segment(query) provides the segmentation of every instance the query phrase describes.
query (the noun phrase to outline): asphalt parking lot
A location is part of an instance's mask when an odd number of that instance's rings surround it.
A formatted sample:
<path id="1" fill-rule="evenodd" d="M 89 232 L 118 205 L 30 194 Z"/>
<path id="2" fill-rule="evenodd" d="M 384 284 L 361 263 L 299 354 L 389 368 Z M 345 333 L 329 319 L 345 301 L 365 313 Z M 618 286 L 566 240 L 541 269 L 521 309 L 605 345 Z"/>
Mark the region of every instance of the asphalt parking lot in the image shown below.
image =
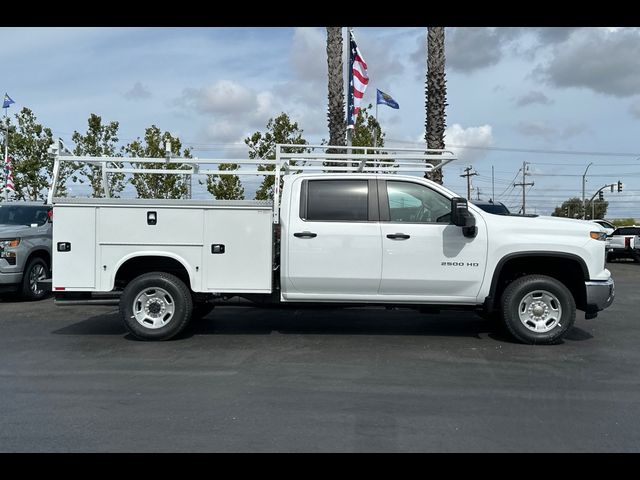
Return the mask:
<path id="1" fill-rule="evenodd" d="M 55 307 L 51 298 L 35 303 L 0 300 L 0 450 L 4 452 L 319 452 L 636 452 L 640 450 L 640 264 L 610 263 L 616 282 L 616 302 L 595 320 L 584 320 L 582 312 L 563 344 L 552 346 L 529 346 L 516 343 L 472 313 L 452 312 L 432 316 L 405 310 L 357 309 L 333 310 L 290 310 L 235 307 L 218 308 L 176 340 L 158 343 L 140 342 L 128 336 L 114 307 Z"/>

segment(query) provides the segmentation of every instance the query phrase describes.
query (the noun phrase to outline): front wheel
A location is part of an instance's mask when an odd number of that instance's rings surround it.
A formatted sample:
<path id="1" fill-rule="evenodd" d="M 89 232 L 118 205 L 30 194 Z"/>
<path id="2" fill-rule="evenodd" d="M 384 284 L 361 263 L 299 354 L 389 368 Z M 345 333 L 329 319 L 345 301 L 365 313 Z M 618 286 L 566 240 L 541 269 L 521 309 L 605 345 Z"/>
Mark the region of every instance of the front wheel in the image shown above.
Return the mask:
<path id="1" fill-rule="evenodd" d="M 21 289 L 21 293 L 24 298 L 30 300 L 39 300 L 43 298 L 47 295 L 47 291 L 38 287 L 38 282 L 47 278 L 48 272 L 48 268 L 46 262 L 41 258 L 36 258 L 30 260 L 24 272 Z"/>
<path id="2" fill-rule="evenodd" d="M 529 275 L 518 279 L 507 286 L 502 297 L 502 303 L 503 321 L 509 332 L 518 340 L 527 344 L 557 344 L 573 325 L 576 314 L 576 306 L 573 296 L 566 286 L 554 278 L 542 275 Z"/>
<path id="3" fill-rule="evenodd" d="M 185 328 L 190 320 L 193 307 L 191 293 L 182 280 L 173 275 L 163 272 L 152 272 L 138 276 L 125 287 L 120 299 L 120 312 L 128 331 L 138 338 L 145 340 L 167 340 L 175 336 Z"/>

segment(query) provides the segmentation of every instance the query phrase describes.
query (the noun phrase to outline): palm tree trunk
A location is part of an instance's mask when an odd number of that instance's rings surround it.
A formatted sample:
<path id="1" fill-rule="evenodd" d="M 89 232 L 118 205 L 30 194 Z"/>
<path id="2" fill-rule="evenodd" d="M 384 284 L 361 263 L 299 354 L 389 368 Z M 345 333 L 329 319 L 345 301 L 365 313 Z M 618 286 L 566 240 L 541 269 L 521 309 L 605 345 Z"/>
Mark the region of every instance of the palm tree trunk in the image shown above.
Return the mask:
<path id="1" fill-rule="evenodd" d="M 425 93 L 426 97 L 426 132 L 425 136 L 428 149 L 445 149 L 444 139 L 445 125 L 446 89 L 445 66 L 445 36 L 444 27 L 427 27 L 427 64 L 426 87 Z M 442 170 L 437 170 L 430 174 L 425 174 L 425 177 L 442 184 Z"/>
<path id="2" fill-rule="evenodd" d="M 327 27 L 327 49 L 328 71 L 328 111 L 329 145 L 346 145 L 346 130 L 343 73 L 343 48 L 342 27 Z"/>

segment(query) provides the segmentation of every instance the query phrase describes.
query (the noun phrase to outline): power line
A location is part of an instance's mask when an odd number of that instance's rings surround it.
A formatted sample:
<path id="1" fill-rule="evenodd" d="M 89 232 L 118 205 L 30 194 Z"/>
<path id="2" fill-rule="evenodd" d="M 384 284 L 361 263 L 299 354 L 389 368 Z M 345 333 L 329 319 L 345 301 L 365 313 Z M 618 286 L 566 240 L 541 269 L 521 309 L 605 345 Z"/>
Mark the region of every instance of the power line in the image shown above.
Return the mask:
<path id="1" fill-rule="evenodd" d="M 632 157 L 640 157 L 640 153 L 624 152 L 581 151 L 565 150 L 552 150 L 544 149 L 522 148 L 500 147 L 461 145 L 447 144 L 445 148 L 455 148 L 494 151 L 514 152 L 538 154 L 559 154 L 578 155 L 601 156 Z M 393 139 L 387 139 L 388 142 L 394 142 L 406 144 L 423 145 L 421 142 L 406 141 Z"/>

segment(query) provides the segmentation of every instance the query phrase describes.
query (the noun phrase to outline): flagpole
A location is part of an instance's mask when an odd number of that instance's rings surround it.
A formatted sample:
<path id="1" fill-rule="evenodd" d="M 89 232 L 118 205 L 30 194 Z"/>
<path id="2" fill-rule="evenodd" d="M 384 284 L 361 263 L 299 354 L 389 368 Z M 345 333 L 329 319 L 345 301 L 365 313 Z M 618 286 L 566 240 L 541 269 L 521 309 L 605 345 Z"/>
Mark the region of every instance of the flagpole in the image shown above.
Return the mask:
<path id="1" fill-rule="evenodd" d="M 8 111 L 8 107 L 4 108 L 5 112 L 5 122 L 6 126 L 5 141 L 4 169 L 5 173 L 5 182 L 4 186 L 5 202 L 8 202 L 8 192 L 9 194 L 8 185 L 8 181 L 9 171 L 7 167 L 8 159 L 8 146 L 9 134 Z"/>
<path id="2" fill-rule="evenodd" d="M 350 114 L 349 107 L 349 100 L 351 93 L 352 95 L 350 82 L 351 76 L 351 27 L 346 27 L 346 38 L 345 36 L 346 47 L 345 49 L 347 57 L 347 61 L 345 62 L 346 70 L 346 82 L 347 88 L 345 89 L 346 93 L 347 103 L 346 101 L 347 125 L 346 133 L 347 135 L 346 141 L 348 146 L 352 146 L 353 130 L 352 128 L 349 128 Z M 346 153 L 351 154 L 351 149 L 348 149 Z"/>
<path id="3" fill-rule="evenodd" d="M 375 132 L 375 125 L 374 125 L 372 130 L 373 138 L 373 147 L 375 148 L 377 145 L 377 136 Z M 375 120 L 376 120 L 375 124 L 378 125 L 378 109 L 377 94 L 376 96 L 376 109 Z"/>

